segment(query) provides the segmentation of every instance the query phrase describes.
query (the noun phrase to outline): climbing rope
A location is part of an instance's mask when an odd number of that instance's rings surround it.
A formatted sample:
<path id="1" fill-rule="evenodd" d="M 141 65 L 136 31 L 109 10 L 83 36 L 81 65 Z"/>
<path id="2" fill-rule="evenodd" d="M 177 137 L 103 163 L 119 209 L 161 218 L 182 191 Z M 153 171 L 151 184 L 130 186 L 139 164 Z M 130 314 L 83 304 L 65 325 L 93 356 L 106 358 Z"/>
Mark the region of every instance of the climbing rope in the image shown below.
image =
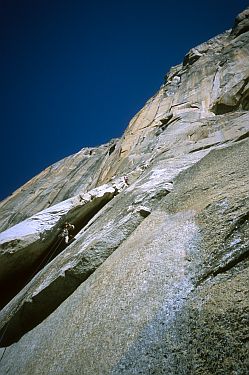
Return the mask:
<path id="1" fill-rule="evenodd" d="M 41 261 L 35 269 L 29 278 L 26 286 L 37 273 L 43 264 L 44 264 L 44 267 L 48 264 L 51 259 L 56 252 L 59 247 L 60 246 L 63 239 L 64 238 L 58 238 L 55 242 L 54 244 L 49 251 Z"/>
<path id="2" fill-rule="evenodd" d="M 0 343 L 1 343 L 7 330 L 9 323 L 9 321 L 6 325 L 0 338 Z M 5 354 L 7 347 L 5 347 L 0 359 L 0 364 Z"/>
<path id="3" fill-rule="evenodd" d="M 3 358 L 7 348 L 5 347 L 1 357 L 0 360 L 0 364 Z"/>

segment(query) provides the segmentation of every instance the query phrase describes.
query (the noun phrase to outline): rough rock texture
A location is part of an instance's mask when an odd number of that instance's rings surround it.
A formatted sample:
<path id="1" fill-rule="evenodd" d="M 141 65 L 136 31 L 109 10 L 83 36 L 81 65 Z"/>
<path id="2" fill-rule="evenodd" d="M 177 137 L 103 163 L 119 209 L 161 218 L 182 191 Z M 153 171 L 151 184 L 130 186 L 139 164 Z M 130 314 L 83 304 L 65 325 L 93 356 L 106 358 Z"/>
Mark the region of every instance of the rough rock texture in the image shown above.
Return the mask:
<path id="1" fill-rule="evenodd" d="M 4 290 L 0 323 L 2 329 L 0 374 L 132 375 L 139 374 L 244 375 L 248 373 L 249 305 L 248 291 L 249 207 L 249 21 L 247 9 L 238 16 L 232 29 L 189 51 L 181 64 L 171 69 L 160 89 L 131 121 L 122 138 L 95 149 L 85 149 L 47 169 L 1 203 L 2 246 L 0 276 Z M 56 247 L 56 240 L 61 224 L 68 220 L 76 225 L 75 240 L 67 246 Z M 23 217 L 17 215 L 21 208 Z"/>
<path id="2" fill-rule="evenodd" d="M 40 211 L 75 195 L 89 191 L 96 186 L 96 180 L 98 179 L 99 167 L 101 163 L 112 151 L 115 146 L 115 140 L 111 140 L 108 144 L 95 148 L 91 148 L 83 149 L 77 153 L 58 162 L 49 167 L 29 181 L 19 189 L 13 193 L 10 197 L 0 203 L 1 216 L 0 221 L 1 231 L 23 220 Z"/>
<path id="3" fill-rule="evenodd" d="M 120 180 L 108 185 L 104 185 L 98 188 L 91 190 L 87 193 L 77 195 L 53 206 L 8 229 L 0 234 L 0 282 L 9 286 L 1 293 L 0 302 L 1 306 L 13 297 L 36 272 L 66 247 L 60 235 L 63 225 L 67 221 L 71 222 L 75 227 L 75 233 L 80 231 L 101 208 L 116 195 L 120 192 L 125 185 L 124 181 Z"/>

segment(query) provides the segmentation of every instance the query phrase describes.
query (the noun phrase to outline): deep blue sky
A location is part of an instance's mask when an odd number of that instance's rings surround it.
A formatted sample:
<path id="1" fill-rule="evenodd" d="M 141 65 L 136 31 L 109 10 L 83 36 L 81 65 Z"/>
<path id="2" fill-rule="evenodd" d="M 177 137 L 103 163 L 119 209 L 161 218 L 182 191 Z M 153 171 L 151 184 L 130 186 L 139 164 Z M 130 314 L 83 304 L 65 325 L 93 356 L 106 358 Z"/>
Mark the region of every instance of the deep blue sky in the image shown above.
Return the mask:
<path id="1" fill-rule="evenodd" d="M 232 26 L 235 16 L 248 5 L 248 1 L 238 0 L 179 1 L 145 0 L 95 0 L 0 0 L 0 61 L 1 83 L 0 87 L 1 167 L 0 200 L 2 199 L 46 167 L 86 146 L 95 146 L 106 142 L 112 138 L 121 136 L 131 118 L 158 89 L 163 82 L 163 77 L 170 67 L 179 63 L 190 48 L 224 31 Z"/>

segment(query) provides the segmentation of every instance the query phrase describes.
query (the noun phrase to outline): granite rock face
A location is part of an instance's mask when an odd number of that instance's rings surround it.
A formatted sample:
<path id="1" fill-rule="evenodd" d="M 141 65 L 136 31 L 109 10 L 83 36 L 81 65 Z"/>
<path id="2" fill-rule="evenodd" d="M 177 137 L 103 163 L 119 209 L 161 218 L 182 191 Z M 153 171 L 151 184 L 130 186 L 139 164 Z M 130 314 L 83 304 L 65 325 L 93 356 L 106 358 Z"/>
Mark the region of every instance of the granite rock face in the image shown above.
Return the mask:
<path id="1" fill-rule="evenodd" d="M 1 216 L 0 221 L 1 231 L 26 219 L 42 210 L 50 207 L 79 193 L 87 192 L 96 186 L 96 181 L 98 178 L 99 168 L 102 162 L 108 155 L 115 146 L 115 140 L 111 140 L 108 144 L 95 148 L 89 148 L 83 149 L 77 153 L 58 162 L 49 167 L 36 176 L 12 194 L 11 196 L 0 203 Z"/>
<path id="2" fill-rule="evenodd" d="M 2 358 L 0 362 L 0 374 L 132 375 L 137 374 L 244 375 L 248 373 L 249 274 L 248 270 L 249 224 L 249 20 L 247 9 L 236 18 L 232 29 L 190 50 L 183 62 L 169 71 L 162 86 L 133 119 L 122 137 L 98 148 L 85 149 L 45 170 L 1 203 L 0 264 L 0 279 L 4 290 L 0 315 Z M 75 224 L 74 240 L 68 244 L 56 245 L 61 226 L 66 220 Z"/>

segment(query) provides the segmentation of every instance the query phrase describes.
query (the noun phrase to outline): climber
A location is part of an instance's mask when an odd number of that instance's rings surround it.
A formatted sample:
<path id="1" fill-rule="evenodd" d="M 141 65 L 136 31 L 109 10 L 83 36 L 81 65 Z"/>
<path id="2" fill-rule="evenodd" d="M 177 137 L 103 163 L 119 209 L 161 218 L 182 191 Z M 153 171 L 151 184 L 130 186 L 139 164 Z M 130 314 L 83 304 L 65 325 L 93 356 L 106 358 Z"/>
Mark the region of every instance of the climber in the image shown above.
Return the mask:
<path id="1" fill-rule="evenodd" d="M 64 238 L 66 244 L 70 243 L 69 242 L 69 238 L 72 239 L 73 239 L 73 237 L 70 232 L 72 232 L 75 228 L 75 226 L 74 225 L 67 222 L 66 221 L 63 227 L 61 234 L 60 232 L 60 237 Z"/>
<path id="2" fill-rule="evenodd" d="M 124 176 L 124 183 L 127 185 L 125 186 L 129 186 L 128 177 L 129 176 Z"/>

